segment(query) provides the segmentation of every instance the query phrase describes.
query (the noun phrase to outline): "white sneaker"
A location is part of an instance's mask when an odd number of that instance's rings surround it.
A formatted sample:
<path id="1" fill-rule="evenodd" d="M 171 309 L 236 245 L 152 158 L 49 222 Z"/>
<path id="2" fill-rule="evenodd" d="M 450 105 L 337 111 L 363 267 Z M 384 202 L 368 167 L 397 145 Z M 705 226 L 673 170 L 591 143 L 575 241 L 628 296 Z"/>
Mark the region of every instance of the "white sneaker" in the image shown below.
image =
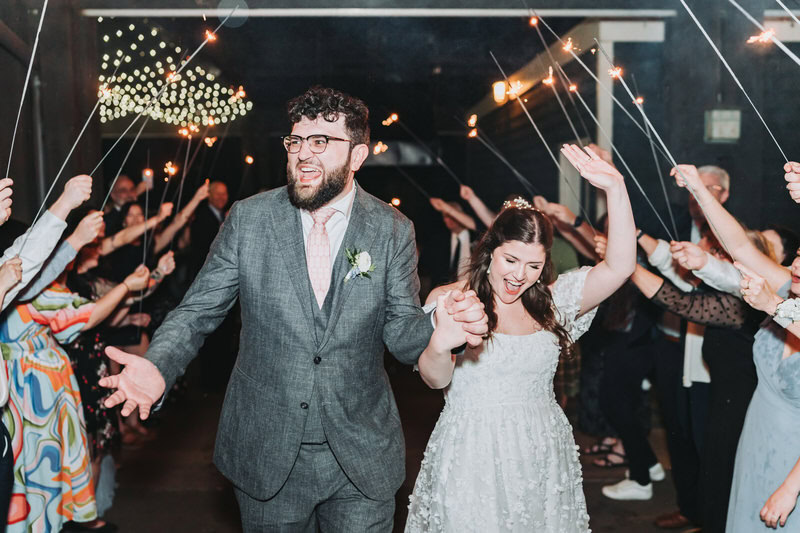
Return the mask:
<path id="1" fill-rule="evenodd" d="M 649 476 L 652 481 L 659 482 L 665 480 L 665 472 L 662 465 L 658 462 L 649 468 Z M 628 479 L 630 478 L 630 470 L 625 470 L 625 478 Z"/>
<path id="2" fill-rule="evenodd" d="M 643 486 L 636 482 L 628 479 L 625 479 L 615 484 L 602 487 L 602 494 L 609 498 L 616 500 L 650 500 L 652 497 L 652 483 Z"/>

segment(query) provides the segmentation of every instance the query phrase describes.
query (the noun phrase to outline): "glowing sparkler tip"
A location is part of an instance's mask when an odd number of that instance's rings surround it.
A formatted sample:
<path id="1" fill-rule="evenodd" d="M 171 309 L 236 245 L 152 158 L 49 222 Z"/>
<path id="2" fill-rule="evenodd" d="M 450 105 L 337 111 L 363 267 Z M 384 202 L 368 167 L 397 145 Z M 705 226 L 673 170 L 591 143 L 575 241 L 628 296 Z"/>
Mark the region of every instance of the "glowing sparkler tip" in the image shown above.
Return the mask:
<path id="1" fill-rule="evenodd" d="M 388 145 L 387 145 L 381 141 L 379 141 L 374 145 L 373 149 L 373 153 L 374 155 L 378 155 L 387 151 L 388 149 Z"/>
<path id="2" fill-rule="evenodd" d="M 390 119 L 394 122 L 395 122 L 400 119 L 396 113 L 392 113 L 390 116 Z"/>
<path id="3" fill-rule="evenodd" d="M 245 161 L 248 165 L 252 165 L 254 163 L 254 159 L 252 156 L 248 155 L 245 157 Z"/>
<path id="4" fill-rule="evenodd" d="M 235 94 L 236 97 L 241 99 L 245 97 L 246 96 L 246 92 L 244 91 L 243 86 L 240 85 L 237 92 Z"/>
<path id="5" fill-rule="evenodd" d="M 470 138 L 474 138 L 477 137 L 478 133 L 476 128 L 474 128 L 468 133 L 468 137 Z"/>
<path id="6" fill-rule="evenodd" d="M 152 178 L 153 174 L 153 170 L 148 168 L 143 170 L 143 175 L 147 178 Z"/>
<path id="7" fill-rule="evenodd" d="M 746 42 L 748 44 L 758 43 L 759 44 L 765 44 L 770 42 L 775 35 L 775 30 L 771 28 L 763 32 L 758 35 L 751 36 Z"/>
<path id="8" fill-rule="evenodd" d="M 593 55 L 596 54 L 597 50 L 596 48 L 591 48 L 590 51 Z"/>
<path id="9" fill-rule="evenodd" d="M 211 42 L 215 42 L 217 39 L 217 35 L 210 30 L 206 30 L 205 33 L 205 37 L 207 41 Z"/>
<path id="10" fill-rule="evenodd" d="M 563 47 L 563 50 L 567 52 L 573 50 L 574 46 L 573 42 L 571 37 L 569 37 Z"/>
<path id="11" fill-rule="evenodd" d="M 575 84 L 570 84 L 569 87 L 569 91 L 572 92 L 577 92 L 577 85 Z"/>
<path id="12" fill-rule="evenodd" d="M 401 200 L 399 198 L 395 197 L 391 199 L 391 205 L 397 207 L 401 204 Z"/>
<path id="13" fill-rule="evenodd" d="M 553 85 L 554 81 L 553 72 L 553 68 L 549 66 L 549 73 L 548 77 L 542 80 L 542 83 L 549 86 Z"/>
<path id="14" fill-rule="evenodd" d="M 638 105 L 642 105 L 644 102 L 644 98 L 641 96 L 637 96 L 639 97 L 635 98 L 634 103 Z"/>
<path id="15" fill-rule="evenodd" d="M 538 25 L 539 20 L 538 17 L 534 16 L 531 16 L 529 20 L 529 24 L 530 26 L 534 26 Z"/>
<path id="16" fill-rule="evenodd" d="M 165 166 L 164 168 L 164 172 L 170 176 L 177 174 L 178 170 L 178 168 L 170 161 L 168 161 Z M 164 179 L 166 180 L 164 181 L 168 181 L 168 177 Z"/>
<path id="17" fill-rule="evenodd" d="M 478 118 L 476 114 L 473 114 L 469 117 L 468 122 L 469 127 L 473 128 L 476 126 L 477 122 L 477 118 Z"/>
<path id="18" fill-rule="evenodd" d="M 204 140 L 205 143 L 208 147 L 212 147 L 215 143 L 217 141 L 217 137 L 216 136 L 214 137 L 206 137 Z"/>
<path id="19" fill-rule="evenodd" d="M 610 69 L 609 68 L 608 72 L 611 78 L 616 79 L 620 78 L 622 75 L 622 68 L 620 67 L 614 67 Z"/>

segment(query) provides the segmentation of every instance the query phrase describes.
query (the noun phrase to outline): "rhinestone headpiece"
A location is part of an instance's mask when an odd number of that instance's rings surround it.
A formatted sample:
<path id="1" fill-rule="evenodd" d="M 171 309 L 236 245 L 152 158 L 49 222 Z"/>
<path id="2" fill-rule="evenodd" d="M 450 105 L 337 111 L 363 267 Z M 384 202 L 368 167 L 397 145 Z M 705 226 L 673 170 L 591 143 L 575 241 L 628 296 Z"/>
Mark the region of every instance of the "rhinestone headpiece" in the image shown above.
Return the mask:
<path id="1" fill-rule="evenodd" d="M 529 202 L 522 197 L 518 197 L 509 201 L 505 201 L 503 205 L 503 209 L 511 208 L 526 209 L 536 210 L 536 208 Z"/>

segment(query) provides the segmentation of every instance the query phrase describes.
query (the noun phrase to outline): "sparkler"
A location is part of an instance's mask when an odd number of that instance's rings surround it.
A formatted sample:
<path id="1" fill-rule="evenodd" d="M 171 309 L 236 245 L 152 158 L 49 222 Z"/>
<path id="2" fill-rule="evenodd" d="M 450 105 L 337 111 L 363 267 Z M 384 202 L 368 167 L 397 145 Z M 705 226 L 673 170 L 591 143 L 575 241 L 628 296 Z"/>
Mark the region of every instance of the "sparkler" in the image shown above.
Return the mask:
<path id="1" fill-rule="evenodd" d="M 765 30 L 763 25 L 761 24 L 745 10 L 734 0 L 728 0 L 730 4 L 734 6 L 738 10 L 752 23 L 757 27 L 763 31 L 758 37 L 765 36 L 792 59 L 800 67 L 800 58 L 781 42 L 775 35 L 774 30 Z"/>
<path id="2" fill-rule="evenodd" d="M 776 3 L 783 8 L 786 13 L 793 19 L 796 24 L 800 25 L 800 21 L 788 7 L 780 0 L 776 0 Z"/>
<path id="3" fill-rule="evenodd" d="M 108 192 L 100 208 L 101 211 L 103 211 L 111 195 L 111 193 L 128 159 L 132 152 L 134 147 L 138 141 L 143 130 L 149 121 L 149 117 L 146 117 L 131 144 L 117 172 L 108 189 Z"/>
<path id="4" fill-rule="evenodd" d="M 633 101 L 643 118 L 648 132 L 648 138 L 651 139 L 651 147 L 652 145 L 652 138 L 649 133 L 652 128 L 643 110 L 643 98 L 641 104 L 630 89 L 622 75 L 622 70 L 619 66 L 613 69 L 609 70 L 609 74 L 614 78 L 619 79 L 626 92 Z M 659 168 L 658 174 L 670 218 L 675 235 L 678 235 L 677 228 L 668 195 L 664 178 Z M 597 47 L 609 63 L 613 63 L 611 58 L 596 38 L 595 41 Z"/>
<path id="5" fill-rule="evenodd" d="M 12 157 L 21 114 L 25 99 L 38 45 L 43 22 L 48 4 L 48 0 L 44 0 L 39 22 L 36 33 L 34 42 L 24 83 L 23 90 L 13 132 L 9 153 L 7 168 L 5 178 L 9 178 Z"/>
<path id="6" fill-rule="evenodd" d="M 97 165 L 89 175 L 92 176 L 102 164 L 111 152 L 139 119 L 153 107 L 157 103 L 164 92 L 170 85 L 170 83 L 165 83 L 154 98 L 150 98 L 148 102 L 131 122 L 108 151 L 103 156 Z M 202 43 L 186 58 L 176 71 L 171 72 L 168 77 L 168 81 L 176 81 L 179 74 L 190 64 L 193 59 L 204 47 L 209 42 L 208 35 Z M 237 10 L 239 6 L 237 4 L 219 25 L 210 33 L 215 36 L 217 32 Z"/>
<path id="7" fill-rule="evenodd" d="M 374 155 L 378 155 L 387 151 L 388 149 L 388 145 L 387 145 L 381 141 L 379 141 L 374 145 L 373 149 L 373 153 Z"/>
<path id="8" fill-rule="evenodd" d="M 736 75 L 718 48 L 708 34 L 705 29 L 696 17 L 694 13 L 684 0 L 679 0 L 707 41 L 734 80 L 737 85 L 744 95 L 769 134 L 787 164 L 790 161 L 764 119 L 758 110 Z"/>
<path id="9" fill-rule="evenodd" d="M 527 108 L 521 100 L 516 99 L 540 139 L 550 157 L 558 170 L 560 175 L 564 174 L 563 170 L 561 166 L 540 130 L 536 124 Z M 591 220 L 580 201 L 580 197 L 574 189 L 572 185 L 568 180 L 564 180 L 575 199 L 584 218 L 590 226 L 596 236 L 596 232 L 590 221 Z M 508 80 L 506 73 L 502 68 L 494 54 L 490 51 L 490 55 L 504 78 Z"/>
<path id="10" fill-rule="evenodd" d="M 575 88 L 572 92 L 576 95 L 586 111 L 595 123 L 599 131 L 608 141 L 614 154 L 616 155 L 654 213 L 671 240 L 676 240 L 677 229 L 673 235 L 645 192 L 643 188 L 631 169 L 612 141 L 611 137 L 602 125 L 599 120 L 577 90 L 577 86 L 573 84 Z"/>
<path id="11" fill-rule="evenodd" d="M 463 183 L 447 164 L 442 159 L 439 155 L 435 153 L 412 131 L 401 121 L 400 122 L 399 117 L 395 112 L 388 118 L 391 119 L 391 123 L 396 123 L 408 133 L 423 150 L 424 150 L 435 160 L 437 164 L 443 168 L 446 172 L 460 187 Z"/>
<path id="12" fill-rule="evenodd" d="M 247 165 L 251 165 L 254 164 L 254 159 L 251 155 L 247 155 L 245 158 L 245 162 Z"/>
<path id="13" fill-rule="evenodd" d="M 478 118 L 476 114 L 472 114 L 469 118 L 467 122 L 469 126 L 469 127 L 473 128 L 476 127 L 477 123 L 477 118 Z"/>
<path id="14" fill-rule="evenodd" d="M 751 44 L 756 43 L 765 44 L 770 42 L 775 35 L 775 30 L 770 28 L 770 29 L 763 31 L 760 34 L 749 37 L 745 44 Z"/>
<path id="15" fill-rule="evenodd" d="M 204 142 L 209 148 L 213 146 L 217 140 L 218 139 L 215 135 L 215 137 L 206 137 L 204 138 Z"/>

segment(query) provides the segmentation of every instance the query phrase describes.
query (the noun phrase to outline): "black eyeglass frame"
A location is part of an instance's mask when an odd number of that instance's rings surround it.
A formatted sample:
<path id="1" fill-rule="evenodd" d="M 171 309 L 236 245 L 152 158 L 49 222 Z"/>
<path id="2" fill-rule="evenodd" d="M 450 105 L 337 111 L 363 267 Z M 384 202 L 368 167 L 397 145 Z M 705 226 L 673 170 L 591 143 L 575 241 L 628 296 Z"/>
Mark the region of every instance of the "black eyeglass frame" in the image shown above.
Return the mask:
<path id="1" fill-rule="evenodd" d="M 308 143 L 309 148 L 312 153 L 319 154 L 324 153 L 330 141 L 336 141 L 347 142 L 353 144 L 355 144 L 353 140 L 340 138 L 322 134 L 315 134 L 304 137 L 297 135 L 289 134 L 281 137 L 284 147 L 288 153 L 298 153 L 302 148 L 302 144 L 304 141 Z M 325 139 L 325 145 L 323 146 L 321 151 L 316 151 L 313 144 L 310 142 L 312 138 Z M 295 140 L 300 140 L 296 151 L 291 151 L 289 142 Z"/>

